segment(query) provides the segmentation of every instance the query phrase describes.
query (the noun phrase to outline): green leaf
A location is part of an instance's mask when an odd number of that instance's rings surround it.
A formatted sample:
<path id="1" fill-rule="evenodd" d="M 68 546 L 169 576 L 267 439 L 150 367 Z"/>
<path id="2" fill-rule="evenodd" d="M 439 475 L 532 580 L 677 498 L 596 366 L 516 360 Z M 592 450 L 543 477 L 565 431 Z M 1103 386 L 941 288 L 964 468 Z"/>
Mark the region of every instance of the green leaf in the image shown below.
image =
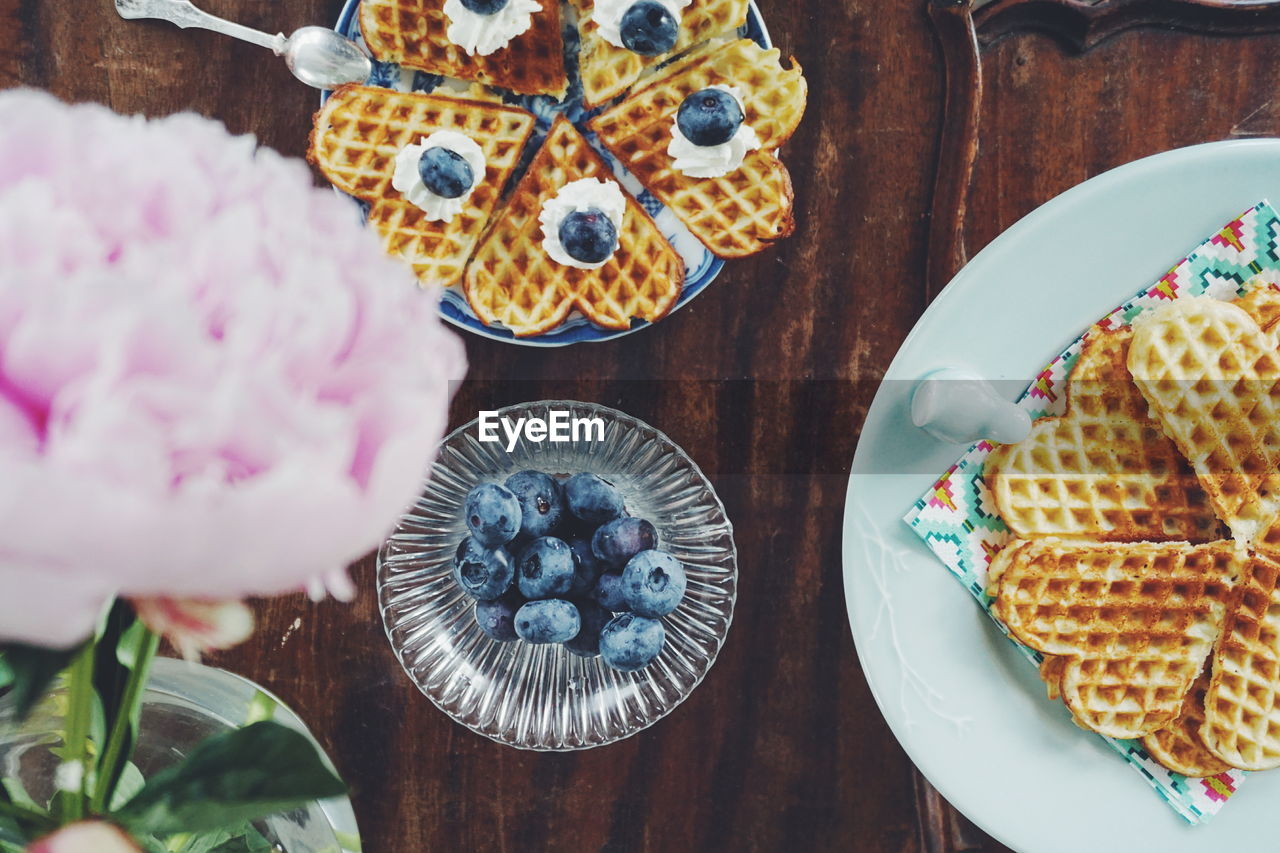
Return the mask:
<path id="1" fill-rule="evenodd" d="M 122 641 L 128 632 L 137 622 L 135 614 L 126 602 L 117 599 L 107 614 L 100 631 L 95 651 L 93 685 L 106 710 L 105 727 L 108 732 L 113 726 L 121 704 L 125 687 L 131 667 L 123 659 Z"/>
<path id="2" fill-rule="evenodd" d="M 244 827 L 244 831 L 222 844 L 211 849 L 210 853 L 272 853 L 277 849 L 256 828 L 249 824 Z"/>
<path id="3" fill-rule="evenodd" d="M 0 844 L 7 843 L 15 845 L 18 850 L 22 850 L 29 839 L 16 821 L 12 817 L 0 814 Z"/>
<path id="4" fill-rule="evenodd" d="M 136 743 L 140 724 L 143 692 L 160 639 L 147 629 L 127 605 L 118 602 L 108 618 L 101 643 L 114 639 L 109 649 L 100 648 L 97 663 L 106 668 L 101 680 L 94 683 L 111 710 L 105 720 L 108 734 L 100 743 L 104 743 L 98 762 L 100 772 L 95 780 L 90 805 L 94 811 L 100 811 L 116 801 L 116 790 L 125 764 L 132 755 Z"/>
<path id="5" fill-rule="evenodd" d="M 132 762 L 125 762 L 119 780 L 113 793 L 109 811 L 113 812 L 119 809 L 141 791 L 145 785 L 145 778 L 139 768 Z"/>
<path id="6" fill-rule="evenodd" d="M 0 780 L 0 790 L 4 794 L 0 798 L 0 802 L 11 804 L 16 807 L 30 811 L 43 812 L 42 808 L 28 793 L 20 780 L 16 778 L 5 778 Z"/>
<path id="7" fill-rule="evenodd" d="M 118 812 L 116 817 L 136 832 L 161 834 L 207 831 L 224 828 L 302 806 L 310 801 L 346 794 L 346 786 L 326 766 L 312 742 L 302 734 L 277 723 L 265 721 L 214 736 L 199 744 L 184 761 L 156 774 L 139 793 Z"/>
<path id="8" fill-rule="evenodd" d="M 175 853 L 273 853 L 276 848 L 250 823 L 246 822 L 233 827 L 191 836 L 183 835 L 181 844 L 175 848 L 171 838 L 168 848 Z"/>
<path id="9" fill-rule="evenodd" d="M 56 823 L 48 813 L 37 807 L 30 807 L 5 803 L 0 805 L 0 820 L 6 820 L 17 827 L 27 838 L 33 838 L 47 833 L 56 827 Z"/>
<path id="10" fill-rule="evenodd" d="M 47 691 L 55 677 L 69 665 L 80 649 L 76 648 L 66 650 L 48 649 L 20 644 L 10 644 L 0 648 L 8 668 L 12 674 L 12 694 L 18 721 L 24 721 Z"/>

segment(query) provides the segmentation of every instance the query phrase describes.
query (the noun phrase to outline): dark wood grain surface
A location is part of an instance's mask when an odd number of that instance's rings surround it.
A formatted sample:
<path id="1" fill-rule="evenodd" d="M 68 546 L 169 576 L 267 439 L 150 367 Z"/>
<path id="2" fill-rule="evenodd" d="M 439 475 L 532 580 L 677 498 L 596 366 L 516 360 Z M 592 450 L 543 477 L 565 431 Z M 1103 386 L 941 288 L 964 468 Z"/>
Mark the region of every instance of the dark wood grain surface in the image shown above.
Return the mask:
<path id="1" fill-rule="evenodd" d="M 213 660 L 265 684 L 302 712 L 351 784 L 367 851 L 411 853 L 424 850 L 685 850 L 996 851 L 1004 849 L 964 822 L 918 776 L 883 721 L 860 670 L 844 612 L 840 546 L 845 480 L 863 417 L 888 362 L 928 301 L 925 266 L 932 187 L 942 116 L 943 68 L 923 0 L 761 0 L 773 37 L 805 66 L 811 93 L 808 117 L 786 150 L 799 202 L 800 229 L 790 242 L 753 260 L 731 263 L 715 286 L 658 327 L 609 344 L 539 352 L 469 338 L 471 374 L 453 404 L 454 425 L 502 404 L 553 397 L 598 401 L 628 411 L 667 432 L 695 458 L 716 484 L 738 532 L 742 579 L 735 623 L 717 665 L 688 701 L 659 725 L 621 744 L 581 754 L 527 754 L 491 743 L 450 722 L 410 685 L 386 644 L 376 606 L 371 559 L 354 568 L 362 593 L 353 606 L 285 598 L 259 605 L 260 631 L 250 644 Z M 1235 39 L 1147 29 L 1127 32 L 1081 55 L 1046 35 L 1010 36 L 987 50 L 982 134 L 963 234 L 970 255 L 1035 206 L 1088 177 L 1146 154 L 1205 140 L 1280 131 L 1280 38 Z M 152 116 L 194 109 L 289 155 L 301 156 L 316 100 L 269 53 L 210 34 L 118 20 L 109 0 L 0 0 L 0 87 L 27 85 Z M 335 20 L 339 0 L 203 0 L 208 9 L 273 31 Z"/>

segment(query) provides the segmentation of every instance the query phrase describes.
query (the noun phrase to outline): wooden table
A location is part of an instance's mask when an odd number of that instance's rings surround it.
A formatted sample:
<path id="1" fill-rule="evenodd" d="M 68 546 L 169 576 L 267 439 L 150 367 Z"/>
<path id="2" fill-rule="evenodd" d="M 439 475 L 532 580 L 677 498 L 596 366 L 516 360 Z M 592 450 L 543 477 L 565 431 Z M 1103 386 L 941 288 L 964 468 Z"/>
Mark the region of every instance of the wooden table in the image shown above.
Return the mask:
<path id="1" fill-rule="evenodd" d="M 952 813 L 918 776 L 883 721 L 861 672 L 848 629 L 842 588 L 841 524 L 846 478 L 862 420 L 884 370 L 931 295 L 925 276 L 932 192 L 943 114 L 944 77 L 939 46 L 922 0 L 760 0 L 776 42 L 805 65 L 811 92 L 808 116 L 786 151 L 798 198 L 799 232 L 790 242 L 755 259 L 731 263 L 715 286 L 658 327 L 609 344 L 539 352 L 468 338 L 471 372 L 454 403 L 452 422 L 462 424 L 483 408 L 552 397 L 597 401 L 630 412 L 669 433 L 714 480 L 737 530 L 742 576 L 735 623 L 717 665 L 685 704 L 656 727 L 615 746 L 579 754 L 529 754 L 496 745 L 452 723 L 412 687 L 387 646 L 377 610 L 371 559 L 355 567 L 362 594 L 353 607 L 289 597 L 260 605 L 256 639 L 212 661 L 258 680 L 302 712 L 351 784 L 368 852 L 405 853 L 427 850 L 742 850 L 939 851 L 1003 849 Z M 1044 35 L 1014 35 L 985 48 L 980 144 L 960 236 L 971 254 L 1044 200 L 1101 171 L 1161 150 L 1229 136 L 1274 134 L 1280 127 L 1280 37 L 1237 39 L 1145 27 L 1107 40 L 1084 55 Z M 0 0 L 0 86 L 28 85 L 150 116 L 194 109 L 291 156 L 302 155 L 316 98 L 266 52 L 201 32 L 117 20 L 109 0 Z M 273 30 L 335 21 L 340 0 L 203 0 L 208 10 Z"/>

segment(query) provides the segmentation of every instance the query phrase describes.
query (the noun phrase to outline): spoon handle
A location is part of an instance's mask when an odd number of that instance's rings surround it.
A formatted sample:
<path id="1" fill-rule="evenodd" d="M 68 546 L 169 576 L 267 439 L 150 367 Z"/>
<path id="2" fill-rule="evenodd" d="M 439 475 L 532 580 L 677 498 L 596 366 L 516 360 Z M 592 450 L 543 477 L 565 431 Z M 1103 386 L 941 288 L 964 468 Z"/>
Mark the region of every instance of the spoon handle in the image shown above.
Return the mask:
<path id="1" fill-rule="evenodd" d="M 286 40 L 283 34 L 273 35 L 223 19 L 198 9 L 188 0 L 115 0 L 115 7 L 121 17 L 127 19 L 154 19 L 168 21 L 182 28 L 196 27 L 220 33 L 270 49 L 277 54 L 283 51 Z"/>

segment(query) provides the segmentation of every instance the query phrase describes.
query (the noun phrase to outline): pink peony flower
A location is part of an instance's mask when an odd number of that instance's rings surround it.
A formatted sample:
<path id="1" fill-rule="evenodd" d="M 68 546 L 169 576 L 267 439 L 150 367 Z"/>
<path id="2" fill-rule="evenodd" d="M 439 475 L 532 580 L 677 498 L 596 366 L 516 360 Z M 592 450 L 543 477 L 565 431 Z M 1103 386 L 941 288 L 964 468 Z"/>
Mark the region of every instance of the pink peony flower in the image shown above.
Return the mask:
<path id="1" fill-rule="evenodd" d="M 135 599 L 132 604 L 139 618 L 148 629 L 168 640 L 186 660 L 197 661 L 207 651 L 228 649 L 245 641 L 251 636 L 254 624 L 253 612 L 240 601 L 219 601 L 163 598 Z"/>
<path id="2" fill-rule="evenodd" d="M 70 825 L 34 843 L 27 848 L 26 853 L 140 853 L 139 848 L 119 829 L 109 824 L 89 821 Z"/>
<path id="3" fill-rule="evenodd" d="M 295 590 L 324 578 L 341 586 L 343 567 L 378 545 L 415 494 L 446 423 L 450 384 L 465 373 L 463 347 L 436 317 L 436 294 L 419 291 L 409 270 L 386 257 L 345 200 L 315 187 L 306 166 L 227 134 L 220 125 L 188 114 L 155 121 L 121 117 L 98 105 L 67 106 L 40 92 L 0 92 L 0 639 L 66 646 L 88 635 L 104 603 L 112 596 L 230 599 Z"/>

